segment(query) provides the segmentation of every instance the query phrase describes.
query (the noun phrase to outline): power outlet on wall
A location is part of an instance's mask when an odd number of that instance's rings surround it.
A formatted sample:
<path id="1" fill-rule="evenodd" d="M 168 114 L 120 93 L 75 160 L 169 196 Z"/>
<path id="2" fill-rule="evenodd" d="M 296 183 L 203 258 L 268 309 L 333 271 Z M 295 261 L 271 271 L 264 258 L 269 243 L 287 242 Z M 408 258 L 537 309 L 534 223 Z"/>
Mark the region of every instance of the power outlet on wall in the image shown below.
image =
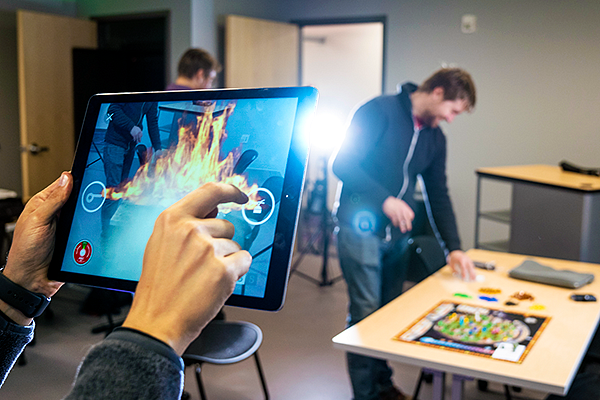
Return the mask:
<path id="1" fill-rule="evenodd" d="M 461 23 L 461 31 L 466 34 L 470 33 L 474 33 L 476 31 L 476 27 L 477 17 L 471 14 L 467 14 L 462 16 Z"/>

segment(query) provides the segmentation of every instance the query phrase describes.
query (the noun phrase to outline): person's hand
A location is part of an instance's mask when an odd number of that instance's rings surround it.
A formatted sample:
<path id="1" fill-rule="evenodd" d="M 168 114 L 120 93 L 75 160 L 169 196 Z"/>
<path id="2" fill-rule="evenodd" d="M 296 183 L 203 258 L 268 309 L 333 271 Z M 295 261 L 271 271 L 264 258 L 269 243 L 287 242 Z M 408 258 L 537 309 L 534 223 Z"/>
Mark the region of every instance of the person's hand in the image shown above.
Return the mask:
<path id="1" fill-rule="evenodd" d="M 447 258 L 448 265 L 453 269 L 454 273 L 464 281 L 473 281 L 476 277 L 476 273 L 473 261 L 461 250 L 455 250 L 450 252 Z"/>
<path id="2" fill-rule="evenodd" d="M 62 283 L 48 280 L 47 275 L 47 270 L 53 255 L 55 238 L 56 221 L 60 210 L 67 200 L 72 190 L 72 177 L 70 173 L 64 172 L 59 179 L 30 199 L 18 219 L 14 233 L 13 241 L 8 257 L 4 275 L 13 282 L 33 292 L 41 293 L 48 297 L 52 297 L 62 285 Z M 0 308 L 11 320 L 23 325 L 30 325 L 31 319 L 1 301 Z"/>
<path id="3" fill-rule="evenodd" d="M 415 214 L 408 204 L 404 201 L 390 195 L 384 202 L 382 208 L 384 213 L 391 221 L 394 226 L 400 228 L 401 232 L 405 233 L 412 230 L 412 224 Z"/>
<path id="4" fill-rule="evenodd" d="M 142 139 L 143 133 L 142 129 L 137 126 L 135 126 L 131 129 L 130 133 L 133 139 L 136 143 L 140 143 L 141 139 Z"/>
<path id="5" fill-rule="evenodd" d="M 240 246 L 232 240 L 235 228 L 229 221 L 214 218 L 217 214 L 217 204 L 231 202 L 243 204 L 248 200 L 247 196 L 233 186 L 219 183 L 208 183 L 188 195 L 162 213 L 158 218 L 145 251 L 142 272 L 130 311 L 123 325 L 146 333 L 168 344 L 180 355 L 199 334 L 204 327 L 217 313 L 234 289 L 236 281 L 248 271 L 252 260 L 248 252 L 240 250 Z"/>

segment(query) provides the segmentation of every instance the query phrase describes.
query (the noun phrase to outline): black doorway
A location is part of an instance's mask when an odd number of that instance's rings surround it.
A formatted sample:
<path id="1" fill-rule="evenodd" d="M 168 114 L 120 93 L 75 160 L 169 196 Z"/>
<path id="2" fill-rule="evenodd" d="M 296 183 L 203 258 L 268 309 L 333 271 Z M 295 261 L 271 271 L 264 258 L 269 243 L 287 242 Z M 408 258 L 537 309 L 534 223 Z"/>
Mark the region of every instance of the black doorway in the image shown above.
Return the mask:
<path id="1" fill-rule="evenodd" d="M 75 137 L 77 141 L 83 121 L 88 100 L 93 94 L 111 92 L 152 91 L 164 90 L 167 80 L 167 61 L 168 13 L 138 16 L 122 16 L 94 18 L 98 25 L 98 49 L 73 49 L 73 76 Z"/>

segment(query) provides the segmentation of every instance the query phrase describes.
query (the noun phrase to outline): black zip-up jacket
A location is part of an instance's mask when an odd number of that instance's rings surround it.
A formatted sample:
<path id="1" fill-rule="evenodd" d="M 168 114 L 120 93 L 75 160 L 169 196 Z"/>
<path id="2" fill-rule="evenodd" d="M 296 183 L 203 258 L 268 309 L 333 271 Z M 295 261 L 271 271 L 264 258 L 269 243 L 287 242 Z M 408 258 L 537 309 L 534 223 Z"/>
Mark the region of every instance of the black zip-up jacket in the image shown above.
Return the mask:
<path id="1" fill-rule="evenodd" d="M 105 142 L 127 149 L 134 144 L 133 138 L 130 132 L 133 127 L 137 126 L 142 130 L 142 123 L 144 115 L 146 116 L 149 136 L 153 147 L 156 151 L 161 150 L 160 137 L 158 127 L 158 110 L 156 102 L 142 103 L 114 103 L 109 106 L 107 112 L 111 119 L 108 126 L 105 137 Z"/>
<path id="2" fill-rule="evenodd" d="M 339 223 L 350 226 L 357 226 L 356 216 L 367 213 L 374 216 L 374 230 L 380 237 L 385 237 L 385 231 L 388 224 L 392 229 L 392 237 L 396 238 L 403 234 L 393 226 L 382 210 L 383 201 L 390 196 L 399 196 L 404 180 L 403 168 L 408 156 L 408 184 L 402 198 L 414 211 L 417 205 L 414 196 L 415 185 L 418 173 L 422 175 L 435 222 L 448 251 L 460 250 L 460 242 L 454 213 L 448 193 L 446 173 L 446 138 L 440 128 L 425 127 L 416 134 L 413 121 L 410 94 L 417 90 L 417 86 L 411 83 L 405 83 L 397 95 L 380 96 L 364 104 L 355 112 L 343 143 L 333 162 L 333 171 L 343 184 L 338 200 L 339 204 L 336 214 Z M 409 154 L 412 140 L 417 140 L 412 156 Z"/>

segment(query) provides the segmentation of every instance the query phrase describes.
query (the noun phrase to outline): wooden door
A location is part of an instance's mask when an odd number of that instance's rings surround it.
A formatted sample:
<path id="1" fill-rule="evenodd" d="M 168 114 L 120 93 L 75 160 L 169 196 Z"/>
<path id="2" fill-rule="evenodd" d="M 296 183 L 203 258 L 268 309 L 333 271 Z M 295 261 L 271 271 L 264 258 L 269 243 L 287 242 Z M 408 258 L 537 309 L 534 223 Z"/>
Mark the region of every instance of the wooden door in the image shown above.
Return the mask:
<path id="1" fill-rule="evenodd" d="M 74 47 L 97 48 L 97 30 L 95 22 L 67 17 L 18 10 L 17 17 L 20 129 L 23 198 L 28 199 L 56 179 L 62 172 L 71 168 L 75 145 L 74 139 L 73 90 L 72 51 Z"/>
<path id="2" fill-rule="evenodd" d="M 264 87 L 297 86 L 299 81 L 299 28 L 296 24 L 283 23 L 230 15 L 226 17 L 225 40 L 225 87 Z"/>

